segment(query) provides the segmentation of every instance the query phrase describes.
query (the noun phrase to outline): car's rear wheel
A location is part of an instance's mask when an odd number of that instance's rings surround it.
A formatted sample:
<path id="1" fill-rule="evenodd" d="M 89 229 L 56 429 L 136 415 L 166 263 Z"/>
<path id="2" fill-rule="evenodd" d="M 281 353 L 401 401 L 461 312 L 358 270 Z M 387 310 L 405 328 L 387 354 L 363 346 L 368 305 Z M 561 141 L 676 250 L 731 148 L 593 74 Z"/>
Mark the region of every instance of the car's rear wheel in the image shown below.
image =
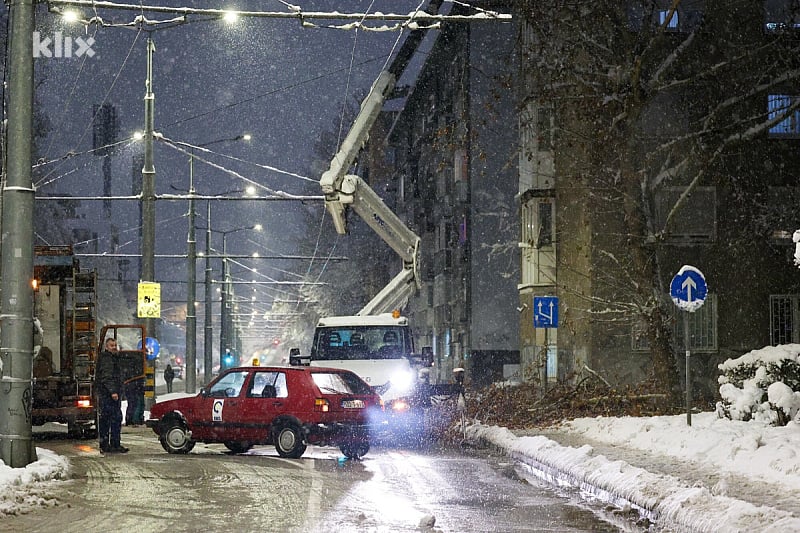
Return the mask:
<path id="1" fill-rule="evenodd" d="M 290 422 L 279 426 L 274 430 L 273 437 L 273 442 L 278 453 L 281 457 L 290 458 L 300 458 L 306 450 L 307 446 L 304 440 L 302 432 L 299 426 Z"/>
<path id="2" fill-rule="evenodd" d="M 167 422 L 160 435 L 160 442 L 165 451 L 172 454 L 185 454 L 192 450 L 195 444 L 191 438 L 188 429 L 184 423 L 177 419 L 172 419 Z"/>
<path id="3" fill-rule="evenodd" d="M 224 446 L 229 450 L 234 453 L 244 453 L 252 448 L 252 444 L 244 442 L 232 441 L 224 442 Z"/>
<path id="4" fill-rule="evenodd" d="M 366 455 L 369 451 L 370 447 L 369 443 L 365 442 L 359 442 L 355 443 L 349 443 L 340 445 L 340 449 L 343 454 L 349 459 L 359 459 Z"/>

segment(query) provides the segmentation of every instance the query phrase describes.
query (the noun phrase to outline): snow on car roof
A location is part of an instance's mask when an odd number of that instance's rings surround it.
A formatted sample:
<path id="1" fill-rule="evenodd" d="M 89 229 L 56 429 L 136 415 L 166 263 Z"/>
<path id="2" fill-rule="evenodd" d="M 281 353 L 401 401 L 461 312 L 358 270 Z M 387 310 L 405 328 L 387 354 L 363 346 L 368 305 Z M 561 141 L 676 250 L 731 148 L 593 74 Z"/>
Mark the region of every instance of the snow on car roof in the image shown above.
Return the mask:
<path id="1" fill-rule="evenodd" d="M 379 315 L 351 316 L 335 316 L 322 318 L 317 322 L 317 327 L 365 326 L 386 326 L 390 325 L 407 326 L 408 322 L 407 318 L 402 316 L 395 319 L 391 313 L 384 313 Z"/>

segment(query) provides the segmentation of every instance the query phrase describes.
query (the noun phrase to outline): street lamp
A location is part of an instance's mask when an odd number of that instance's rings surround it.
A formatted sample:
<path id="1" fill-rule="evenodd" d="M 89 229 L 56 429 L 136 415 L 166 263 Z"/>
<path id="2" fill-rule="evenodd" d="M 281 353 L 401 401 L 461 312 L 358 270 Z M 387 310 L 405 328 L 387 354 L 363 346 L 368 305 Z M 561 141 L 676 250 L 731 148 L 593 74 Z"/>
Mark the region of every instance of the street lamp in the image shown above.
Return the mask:
<path id="1" fill-rule="evenodd" d="M 205 255 L 205 278 L 204 282 L 205 292 L 204 358 L 204 380 L 206 384 L 209 383 L 212 377 L 213 361 L 212 355 L 213 347 L 213 329 L 212 318 L 213 314 L 212 307 L 212 283 L 211 248 L 212 232 L 223 233 L 222 231 L 212 229 L 211 222 L 211 200 L 207 201 Z M 226 194 L 243 191 L 229 191 L 224 194 Z M 237 228 L 240 229 L 250 229 L 248 228 Z M 223 350 L 220 354 L 225 354 Z"/>
<path id="2" fill-rule="evenodd" d="M 233 294 L 230 271 L 227 254 L 227 236 L 240 231 L 249 230 L 261 231 L 262 227 L 259 223 L 252 226 L 237 228 L 230 230 L 218 232 L 223 235 L 222 262 L 223 260 L 223 286 L 221 304 L 221 321 L 220 344 L 220 354 L 226 354 L 232 350 L 238 350 L 238 346 L 231 342 L 233 335 L 233 329 L 231 321 L 231 316 L 229 308 L 232 304 L 233 300 L 232 298 Z"/>
<path id="3" fill-rule="evenodd" d="M 196 192 L 194 186 L 193 164 L 195 147 L 201 148 L 215 144 L 243 140 L 249 141 L 251 137 L 249 134 L 243 134 L 230 138 L 220 139 L 197 145 L 190 146 L 189 165 L 189 192 L 187 255 L 187 299 L 186 322 L 186 335 L 185 340 L 186 352 L 185 356 L 186 362 L 185 392 L 194 394 L 196 391 L 197 362 L 196 353 L 196 244 L 195 211 L 194 196 Z M 206 369 L 206 384 L 210 375 Z"/>

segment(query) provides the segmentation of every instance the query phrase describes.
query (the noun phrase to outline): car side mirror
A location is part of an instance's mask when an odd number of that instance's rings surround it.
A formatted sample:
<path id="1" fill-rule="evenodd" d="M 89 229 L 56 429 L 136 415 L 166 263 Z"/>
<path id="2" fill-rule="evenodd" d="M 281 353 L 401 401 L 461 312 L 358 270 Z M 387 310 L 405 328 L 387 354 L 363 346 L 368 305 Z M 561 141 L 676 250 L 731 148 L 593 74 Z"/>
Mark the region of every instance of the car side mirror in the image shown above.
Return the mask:
<path id="1" fill-rule="evenodd" d="M 207 397 L 208 395 L 208 390 L 205 388 L 201 388 L 199 392 L 199 395 L 203 397 Z"/>
<path id="2" fill-rule="evenodd" d="M 289 356 L 289 362 L 291 366 L 309 366 L 311 360 L 310 355 L 301 355 L 299 348 L 291 348 Z"/>

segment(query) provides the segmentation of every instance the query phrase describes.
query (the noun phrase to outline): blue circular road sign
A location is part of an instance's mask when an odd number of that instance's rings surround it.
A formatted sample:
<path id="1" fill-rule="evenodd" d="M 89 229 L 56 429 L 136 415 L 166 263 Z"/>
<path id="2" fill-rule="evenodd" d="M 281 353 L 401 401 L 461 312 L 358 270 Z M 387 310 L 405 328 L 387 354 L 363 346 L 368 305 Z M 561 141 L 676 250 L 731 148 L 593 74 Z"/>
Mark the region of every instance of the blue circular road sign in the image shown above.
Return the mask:
<path id="1" fill-rule="evenodd" d="M 670 287 L 670 295 L 676 306 L 683 310 L 690 312 L 694 312 L 702 306 L 706 298 L 708 290 L 704 276 L 698 269 L 692 266 L 684 265 L 672 280 Z"/>
<path id="2" fill-rule="evenodd" d="M 145 345 L 147 353 L 146 360 L 152 360 L 156 359 L 160 351 L 160 345 L 156 339 L 150 337 L 146 337 L 145 341 Z M 141 340 L 137 344 L 137 349 L 141 349 Z"/>

